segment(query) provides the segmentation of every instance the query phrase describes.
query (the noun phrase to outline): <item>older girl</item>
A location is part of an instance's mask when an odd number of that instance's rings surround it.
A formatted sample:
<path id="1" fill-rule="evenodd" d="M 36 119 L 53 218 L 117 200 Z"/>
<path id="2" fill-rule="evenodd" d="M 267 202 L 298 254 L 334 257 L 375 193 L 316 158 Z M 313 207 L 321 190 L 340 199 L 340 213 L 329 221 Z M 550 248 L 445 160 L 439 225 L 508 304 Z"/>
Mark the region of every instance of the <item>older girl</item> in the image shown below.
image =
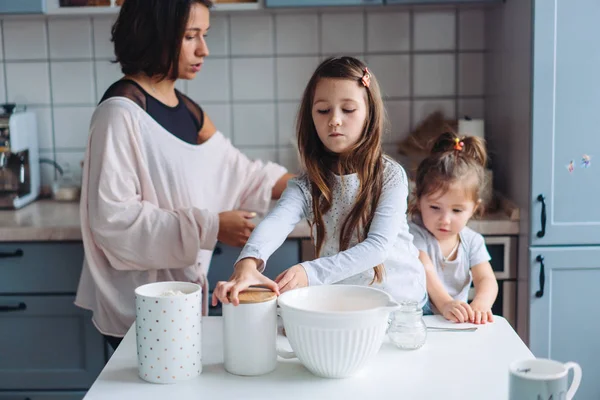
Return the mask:
<path id="1" fill-rule="evenodd" d="M 329 58 L 319 65 L 305 89 L 298 116 L 297 131 L 300 155 L 306 170 L 303 175 L 290 181 L 275 209 L 261 222 L 242 251 L 229 282 L 219 282 L 213 294 L 213 304 L 219 300 L 226 303 L 238 304 L 238 293 L 252 284 L 264 284 L 279 293 L 308 285 L 341 284 L 372 285 L 388 292 L 397 300 L 413 300 L 421 306 L 426 302 L 425 274 L 409 232 L 406 214 L 408 189 L 406 173 L 400 165 L 383 155 L 381 144 L 384 122 L 384 108 L 376 79 L 362 62 L 352 57 Z M 261 274 L 269 257 L 283 242 L 288 234 L 301 218 L 307 218 L 311 225 L 318 258 L 292 266 L 277 277 L 275 283 Z"/>

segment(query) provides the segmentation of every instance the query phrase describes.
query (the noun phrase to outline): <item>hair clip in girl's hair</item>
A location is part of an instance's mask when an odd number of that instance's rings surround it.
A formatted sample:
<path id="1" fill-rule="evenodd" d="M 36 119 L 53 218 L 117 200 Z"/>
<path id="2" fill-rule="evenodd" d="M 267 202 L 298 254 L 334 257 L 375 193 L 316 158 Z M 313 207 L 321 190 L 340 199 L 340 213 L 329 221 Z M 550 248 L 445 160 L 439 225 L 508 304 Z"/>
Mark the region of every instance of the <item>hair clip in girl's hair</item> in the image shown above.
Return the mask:
<path id="1" fill-rule="evenodd" d="M 462 151 L 464 146 L 464 142 L 459 139 L 460 138 L 455 138 L 454 140 L 455 142 L 454 149 L 458 151 Z"/>
<path id="2" fill-rule="evenodd" d="M 370 86 L 371 74 L 367 67 L 365 67 L 363 77 L 361 78 L 361 82 L 362 82 L 364 86 L 368 88 Z"/>

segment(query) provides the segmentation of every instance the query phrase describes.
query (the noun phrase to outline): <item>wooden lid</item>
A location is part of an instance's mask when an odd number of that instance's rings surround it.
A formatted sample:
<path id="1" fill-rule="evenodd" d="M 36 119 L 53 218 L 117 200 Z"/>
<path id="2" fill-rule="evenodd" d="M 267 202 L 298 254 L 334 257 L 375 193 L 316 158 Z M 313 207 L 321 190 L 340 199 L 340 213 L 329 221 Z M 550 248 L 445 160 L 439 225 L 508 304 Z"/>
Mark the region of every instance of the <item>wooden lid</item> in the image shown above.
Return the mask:
<path id="1" fill-rule="evenodd" d="M 269 289 L 257 287 L 251 287 L 239 293 L 239 304 L 250 304 L 266 302 L 272 300 L 276 298 L 277 294 Z"/>

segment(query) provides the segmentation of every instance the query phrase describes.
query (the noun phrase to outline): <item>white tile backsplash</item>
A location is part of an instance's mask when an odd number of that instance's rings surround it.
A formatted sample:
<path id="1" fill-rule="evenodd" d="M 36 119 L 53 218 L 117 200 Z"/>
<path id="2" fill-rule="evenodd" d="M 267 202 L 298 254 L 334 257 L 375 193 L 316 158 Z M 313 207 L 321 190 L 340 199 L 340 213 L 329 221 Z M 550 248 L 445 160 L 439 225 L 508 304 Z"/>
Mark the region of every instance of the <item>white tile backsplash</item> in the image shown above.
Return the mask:
<path id="1" fill-rule="evenodd" d="M 234 104 L 233 109 L 233 118 L 234 138 L 233 143 L 237 146 L 276 146 L 275 119 L 275 104 Z"/>
<path id="2" fill-rule="evenodd" d="M 51 69 L 52 99 L 54 104 L 71 104 L 82 103 L 91 104 L 95 103 L 94 83 L 93 74 L 93 63 L 90 61 L 76 61 L 62 62 L 52 61 L 50 65 Z"/>
<path id="3" fill-rule="evenodd" d="M 105 92 L 110 86 L 113 83 L 117 80 L 123 77 L 123 73 L 121 72 L 119 64 L 115 64 L 105 60 L 103 61 L 95 61 L 96 80 L 96 84 L 97 102 L 101 99 Z"/>
<path id="4" fill-rule="evenodd" d="M 94 17 L 92 24 L 93 28 L 94 56 L 97 58 L 105 58 L 110 59 L 115 57 L 113 44 L 111 41 L 111 29 L 115 19 L 114 17 Z"/>
<path id="5" fill-rule="evenodd" d="M 4 46 L 5 60 L 46 60 L 48 56 L 47 36 L 46 25 L 43 20 L 3 20 Z"/>
<path id="6" fill-rule="evenodd" d="M 89 19 L 62 19 L 50 19 L 48 22 L 49 44 L 49 53 L 51 59 L 92 58 L 92 43 L 91 24 Z"/>
<path id="7" fill-rule="evenodd" d="M 476 119 L 484 116 L 486 92 L 483 83 L 483 61 L 485 57 L 485 11 L 481 9 L 434 8 L 410 10 L 380 7 L 360 9 L 308 8 L 278 12 L 219 13 L 212 16 L 207 38 L 210 54 L 195 81 L 177 81 L 177 88 L 198 102 L 219 130 L 250 156 L 278 161 L 296 173 L 298 166 L 295 135 L 296 115 L 304 88 L 318 62 L 332 55 L 352 55 L 366 61 L 377 77 L 384 95 L 390 126 L 384 137 L 384 147 L 396 154 L 396 145 L 421 119 L 439 108 L 449 117 L 468 115 Z M 73 160 L 83 157 L 91 115 L 96 104 L 110 85 L 123 76 L 118 65 L 110 62 L 114 57 L 111 29 L 117 16 L 4 19 L 0 31 L 0 102 L 11 101 L 27 104 L 38 116 L 40 149 L 50 159 Z M 55 176 L 51 167 L 43 166 L 45 180 Z"/>
<path id="8" fill-rule="evenodd" d="M 277 104 L 278 130 L 278 146 L 290 146 L 296 144 L 296 119 L 300 104 L 300 102 L 281 102 Z"/>
<path id="9" fill-rule="evenodd" d="M 417 100 L 413 102 L 413 128 L 419 125 L 422 120 L 432 113 L 440 110 L 446 118 L 456 118 L 455 112 L 456 104 L 455 100 L 441 99 L 432 99 L 430 100 Z"/>
<path id="10" fill-rule="evenodd" d="M 5 74 L 4 70 L 3 65 L 0 65 L 0 102 L 5 103 L 7 98 L 6 95 L 6 91 L 7 93 L 5 82 Z"/>
<path id="11" fill-rule="evenodd" d="M 230 101 L 230 60 L 226 58 L 207 58 L 204 63 L 201 70 L 193 80 L 188 81 L 187 87 L 188 95 L 193 99 L 199 103 L 215 101 Z"/>
<path id="12" fill-rule="evenodd" d="M 369 67 L 377 78 L 383 97 L 405 97 L 410 95 L 410 56 L 406 55 L 368 55 L 367 60 Z"/>
<path id="13" fill-rule="evenodd" d="M 325 13 L 321 15 L 321 52 L 325 54 L 339 55 L 345 53 L 363 53 L 365 49 L 364 42 L 364 13 L 352 12 L 354 13 Z"/>
<path id="14" fill-rule="evenodd" d="M 454 95 L 456 91 L 455 84 L 456 78 L 455 74 L 456 68 L 454 54 L 418 54 L 413 57 L 414 67 L 413 66 L 414 75 L 414 95 L 418 97 L 426 96 L 429 97 L 437 97 Z"/>
<path id="15" fill-rule="evenodd" d="M 445 11 L 427 11 L 414 13 L 414 50 L 419 51 L 428 51 L 451 50 L 456 48 L 456 17 L 454 9 Z"/>
<path id="16" fill-rule="evenodd" d="M 4 54 L 3 35 L 3 31 L 4 30 L 0 29 L 0 60 L 3 60 L 4 58 Z"/>
<path id="17" fill-rule="evenodd" d="M 458 113 L 457 117 L 461 118 L 465 116 L 468 116 L 473 119 L 481 119 L 485 118 L 485 103 L 483 98 L 476 98 L 474 99 L 459 99 L 458 104 Z"/>
<path id="18" fill-rule="evenodd" d="M 232 64 L 232 68 L 233 100 L 273 100 L 275 95 L 274 90 L 274 62 L 272 58 L 237 58 L 231 60 Z"/>
<path id="19" fill-rule="evenodd" d="M 38 136 L 38 145 L 41 151 L 52 151 L 54 148 L 53 129 L 52 118 L 52 112 L 51 107 L 29 107 L 28 109 L 32 111 L 36 114 L 37 118 Z"/>
<path id="20" fill-rule="evenodd" d="M 210 28 L 207 33 L 206 40 L 209 50 L 211 56 L 225 56 L 229 54 L 229 21 L 227 16 L 211 16 L 210 23 Z"/>
<path id="21" fill-rule="evenodd" d="M 459 79 L 458 94 L 466 96 L 479 96 L 484 94 L 484 53 L 464 53 L 459 55 Z"/>
<path id="22" fill-rule="evenodd" d="M 473 10 L 459 10 L 459 50 L 485 50 L 485 11 L 480 9 Z"/>
<path id="23" fill-rule="evenodd" d="M 52 165 L 44 163 L 40 163 L 40 177 L 42 185 L 51 185 L 55 178 L 56 170 Z M 39 151 L 39 157 L 42 158 L 54 161 L 55 157 L 53 151 Z"/>
<path id="24" fill-rule="evenodd" d="M 269 148 L 255 147 L 250 148 L 240 147 L 240 151 L 252 160 L 259 160 L 265 162 L 265 163 L 269 161 L 273 162 L 277 162 L 277 150 L 273 148 Z"/>
<path id="25" fill-rule="evenodd" d="M 8 101 L 30 105 L 28 104 L 46 105 L 50 104 L 50 93 L 49 70 L 48 62 L 32 62 L 28 63 L 6 63 L 6 75 L 8 97 Z"/>
<path id="26" fill-rule="evenodd" d="M 282 55 L 295 54 L 293 55 L 312 54 L 317 54 L 319 43 L 318 26 L 318 14 L 301 15 L 293 14 L 279 14 L 275 16 L 276 48 L 276 53 Z"/>
<path id="27" fill-rule="evenodd" d="M 55 160 L 63 169 L 65 175 L 70 174 L 72 178 L 76 181 L 80 181 L 82 173 L 81 165 L 81 161 L 84 160 L 85 152 L 81 151 L 57 151 Z"/>
<path id="28" fill-rule="evenodd" d="M 251 15 L 246 14 L 242 15 L 233 15 L 230 17 L 231 25 L 231 54 L 248 56 L 259 55 L 272 55 L 274 51 L 273 40 L 273 18 L 270 14 L 262 15 Z"/>
<path id="29" fill-rule="evenodd" d="M 301 172 L 300 169 L 300 163 L 298 151 L 293 147 L 280 147 L 278 150 L 278 162 L 283 166 L 288 169 L 288 172 L 296 174 Z"/>
<path id="30" fill-rule="evenodd" d="M 367 14 L 367 52 L 387 52 L 408 51 L 410 48 L 410 17 L 409 13 L 403 12 L 375 12 Z"/>
<path id="31" fill-rule="evenodd" d="M 302 96 L 305 87 L 313 72 L 319 64 L 319 57 L 278 57 L 276 60 L 277 76 L 277 96 L 278 100 L 300 100 Z"/>
<path id="32" fill-rule="evenodd" d="M 53 111 L 54 117 L 55 145 L 56 149 L 84 149 L 87 145 L 91 117 L 95 108 L 91 106 L 85 107 L 55 107 Z"/>
<path id="33" fill-rule="evenodd" d="M 384 102 L 388 120 L 388 125 L 383 138 L 383 143 L 397 143 L 407 137 L 410 132 L 410 101 L 405 101 L 389 100 Z"/>
<path id="34" fill-rule="evenodd" d="M 219 104 L 207 103 L 202 105 L 202 108 L 205 113 L 211 120 L 217 129 L 226 137 L 231 138 L 232 133 L 231 110 L 232 106 L 229 104 Z"/>

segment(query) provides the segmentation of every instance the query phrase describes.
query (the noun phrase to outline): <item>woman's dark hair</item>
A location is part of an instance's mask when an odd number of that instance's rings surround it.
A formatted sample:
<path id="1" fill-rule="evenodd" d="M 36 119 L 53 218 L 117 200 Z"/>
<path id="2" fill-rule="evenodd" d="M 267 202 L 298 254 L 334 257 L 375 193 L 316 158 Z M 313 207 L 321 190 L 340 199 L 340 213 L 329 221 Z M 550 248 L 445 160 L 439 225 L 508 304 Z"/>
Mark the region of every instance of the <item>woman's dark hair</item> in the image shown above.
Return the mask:
<path id="1" fill-rule="evenodd" d="M 126 0 L 123 4 L 117 19 L 112 28 L 112 39 L 116 58 L 115 62 L 120 63 L 122 72 L 126 75 L 132 75 L 142 72 L 149 76 L 157 76 L 163 79 L 167 78 L 176 79 L 178 75 L 178 63 L 182 41 L 190 14 L 192 4 L 197 3 L 211 8 L 213 4 L 211 0 Z"/>

